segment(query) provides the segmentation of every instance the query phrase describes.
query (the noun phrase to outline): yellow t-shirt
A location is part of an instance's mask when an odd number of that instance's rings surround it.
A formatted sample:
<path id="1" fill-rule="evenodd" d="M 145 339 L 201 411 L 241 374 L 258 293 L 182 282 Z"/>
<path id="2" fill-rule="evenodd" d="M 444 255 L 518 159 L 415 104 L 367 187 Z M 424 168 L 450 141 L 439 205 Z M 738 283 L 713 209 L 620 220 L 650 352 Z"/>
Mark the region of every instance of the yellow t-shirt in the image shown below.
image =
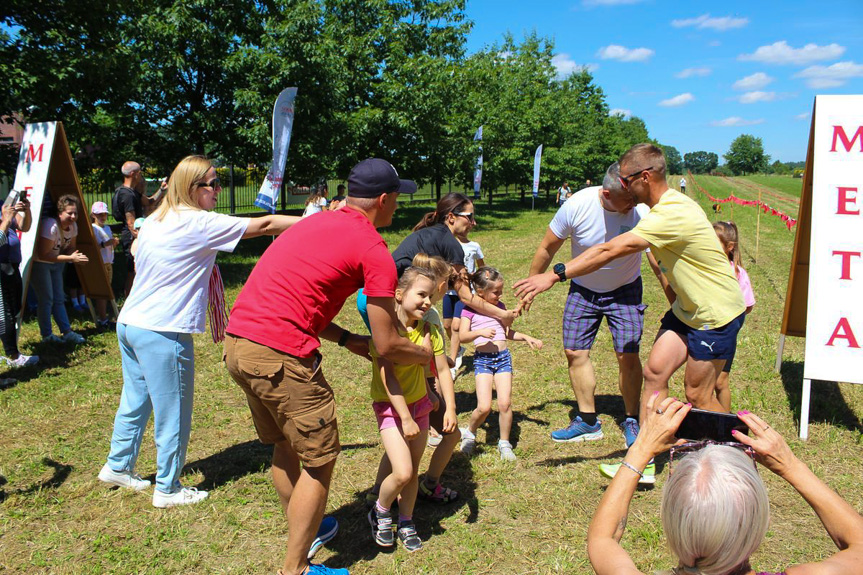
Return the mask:
<path id="1" fill-rule="evenodd" d="M 661 196 L 659 202 L 640 221 L 631 231 L 650 244 L 651 251 L 678 297 L 671 308 L 675 316 L 687 325 L 699 330 L 714 329 L 724 326 L 745 311 L 740 287 L 726 256 L 723 252 L 714 230 L 700 206 L 687 196 L 671 188 Z"/>
<path id="2" fill-rule="evenodd" d="M 418 364 L 407 365 L 393 364 L 394 372 L 401 387 L 406 403 L 411 404 L 426 396 L 426 383 L 425 366 Z M 381 376 L 378 361 L 379 356 L 372 341 L 369 342 L 370 354 L 373 360 L 373 374 L 371 384 L 371 397 L 373 401 L 390 401 Z M 441 333 L 435 325 L 430 323 L 430 336 L 434 356 L 443 355 L 444 351 L 444 341 Z M 424 327 L 427 323 L 421 319 L 414 328 L 404 336 L 415 344 L 421 345 L 424 338 Z"/>

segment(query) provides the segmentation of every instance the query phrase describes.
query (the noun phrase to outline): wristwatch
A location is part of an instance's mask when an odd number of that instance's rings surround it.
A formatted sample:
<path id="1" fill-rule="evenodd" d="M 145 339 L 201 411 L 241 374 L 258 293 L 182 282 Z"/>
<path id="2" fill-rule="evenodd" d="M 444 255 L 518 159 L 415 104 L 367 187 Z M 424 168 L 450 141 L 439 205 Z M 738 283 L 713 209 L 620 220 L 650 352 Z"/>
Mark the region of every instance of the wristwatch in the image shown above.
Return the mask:
<path id="1" fill-rule="evenodd" d="M 553 271 L 559 278 L 559 282 L 565 282 L 567 279 L 565 273 L 566 271 L 565 264 L 561 263 L 558 263 L 553 266 Z"/>

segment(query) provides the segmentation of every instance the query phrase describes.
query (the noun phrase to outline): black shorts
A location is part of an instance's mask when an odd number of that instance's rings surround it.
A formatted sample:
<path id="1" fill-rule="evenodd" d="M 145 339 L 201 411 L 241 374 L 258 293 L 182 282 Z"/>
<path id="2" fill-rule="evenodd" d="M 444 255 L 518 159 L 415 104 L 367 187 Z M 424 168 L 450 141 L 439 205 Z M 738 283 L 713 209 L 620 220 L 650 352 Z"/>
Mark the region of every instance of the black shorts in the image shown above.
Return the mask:
<path id="1" fill-rule="evenodd" d="M 714 329 L 700 330 L 686 325 L 669 310 L 662 319 L 660 329 L 673 331 L 686 338 L 688 351 L 688 355 L 697 360 L 707 361 L 716 359 L 733 360 L 736 352 L 736 343 L 737 335 L 743 324 L 745 317 L 745 312 L 723 326 Z"/>

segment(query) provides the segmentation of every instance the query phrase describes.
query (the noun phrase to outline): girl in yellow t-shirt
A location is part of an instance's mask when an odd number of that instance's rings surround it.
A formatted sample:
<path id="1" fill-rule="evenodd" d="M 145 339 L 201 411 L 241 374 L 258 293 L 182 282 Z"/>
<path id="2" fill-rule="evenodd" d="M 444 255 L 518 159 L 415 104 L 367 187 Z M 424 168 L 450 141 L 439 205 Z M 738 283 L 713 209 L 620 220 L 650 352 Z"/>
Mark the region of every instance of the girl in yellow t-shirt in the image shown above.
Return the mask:
<path id="1" fill-rule="evenodd" d="M 396 535 L 407 551 L 416 551 L 422 548 L 422 542 L 417 534 L 412 518 L 418 487 L 418 468 L 426 442 L 429 424 L 429 414 L 434 408 L 423 364 L 399 365 L 383 360 L 370 342 L 370 351 L 373 361 L 373 375 L 371 385 L 371 394 L 383 445 L 392 468 L 381 484 L 377 500 L 368 515 L 374 539 L 379 546 L 388 547 L 395 545 Z M 433 272 L 425 268 L 411 267 L 402 274 L 395 292 L 396 310 L 400 323 L 399 330 L 412 342 L 431 349 L 435 356 L 444 356 L 444 341 L 437 326 L 423 320 L 424 314 L 431 308 L 437 280 Z M 394 523 L 390 509 L 394 500 L 400 496 L 398 523 Z"/>

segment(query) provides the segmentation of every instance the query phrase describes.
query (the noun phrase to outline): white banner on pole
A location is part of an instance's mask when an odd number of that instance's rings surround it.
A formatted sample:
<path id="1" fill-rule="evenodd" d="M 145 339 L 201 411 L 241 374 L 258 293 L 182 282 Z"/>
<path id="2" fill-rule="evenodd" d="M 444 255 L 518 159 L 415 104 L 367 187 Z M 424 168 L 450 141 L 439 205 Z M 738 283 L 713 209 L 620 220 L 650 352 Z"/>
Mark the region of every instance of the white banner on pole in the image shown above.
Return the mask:
<path id="1" fill-rule="evenodd" d="M 541 160 L 543 145 L 539 145 L 535 153 L 534 167 L 533 178 L 533 188 L 532 192 L 534 198 L 538 197 L 539 186 L 540 182 L 540 172 Z"/>
<path id="2" fill-rule="evenodd" d="M 482 177 L 483 159 L 482 148 L 480 143 L 480 153 L 475 164 L 474 183 L 474 195 L 477 199 L 480 194 Z M 483 126 L 480 126 L 477 130 L 474 137 L 474 141 L 482 141 Z"/>
<path id="3" fill-rule="evenodd" d="M 863 260 L 863 244 L 860 240 L 860 230 L 863 223 L 863 95 L 847 96 L 817 96 L 815 107 L 810 259 L 805 351 L 804 378 L 863 384 Z"/>
<path id="4" fill-rule="evenodd" d="M 297 88 L 293 87 L 282 91 L 275 102 L 273 114 L 273 159 L 271 167 L 254 202 L 255 205 L 269 211 L 271 213 L 275 213 L 283 180 L 286 160 L 290 143 L 294 113 L 294 104 Z"/>

